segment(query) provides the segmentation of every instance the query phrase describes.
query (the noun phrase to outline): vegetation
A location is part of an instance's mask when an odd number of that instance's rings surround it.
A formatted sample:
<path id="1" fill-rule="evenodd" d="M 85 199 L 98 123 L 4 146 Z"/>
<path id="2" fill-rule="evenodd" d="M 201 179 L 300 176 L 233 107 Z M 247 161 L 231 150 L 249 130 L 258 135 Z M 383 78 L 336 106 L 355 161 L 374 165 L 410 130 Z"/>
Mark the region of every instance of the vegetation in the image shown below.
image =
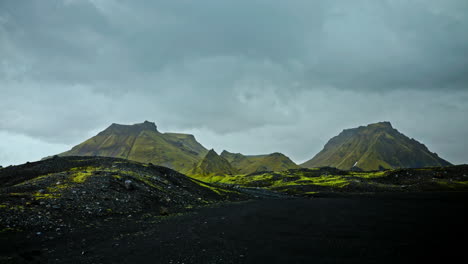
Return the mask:
<path id="1" fill-rule="evenodd" d="M 189 173 L 189 175 L 206 177 L 207 176 L 212 176 L 216 175 L 220 176 L 227 175 L 233 175 L 238 173 L 238 171 L 232 167 L 230 163 L 225 159 L 217 154 L 212 148 L 206 155 Z"/>
<path id="2" fill-rule="evenodd" d="M 235 154 L 224 151 L 216 161 L 212 162 L 211 157 L 205 158 L 209 151 L 197 141 L 193 135 L 177 133 L 160 133 L 157 129 L 155 124 L 147 121 L 143 123 L 132 125 L 125 125 L 113 124 L 103 131 L 68 151 L 60 154 L 60 156 L 97 156 L 121 158 L 144 163 L 148 163 L 168 167 L 176 170 L 184 174 L 206 176 L 211 175 L 235 174 L 239 173 L 246 174 L 262 171 L 279 171 L 300 168 L 286 156 L 280 153 L 274 153 L 266 155 L 247 156 L 240 154 Z"/>
<path id="3" fill-rule="evenodd" d="M 39 225 L 56 226 L 61 224 L 59 220 L 65 217 L 82 221 L 91 217 L 116 215 L 126 215 L 137 214 L 152 210 L 165 215 L 180 212 L 187 209 L 228 200 L 235 201 L 248 199 L 250 196 L 230 188 L 217 186 L 194 179 L 167 168 L 121 159 L 102 157 L 59 157 L 51 159 L 5 168 L 0 171 L 0 180 L 2 184 L 0 191 L 0 228 L 15 225 L 26 225 L 30 226 Z"/>
<path id="4" fill-rule="evenodd" d="M 263 171 L 282 171 L 290 169 L 296 169 L 300 167 L 288 158 L 288 157 L 281 153 L 275 153 L 264 155 L 253 155 L 249 156 L 238 153 L 231 153 L 225 150 L 221 154 L 221 156 L 231 163 L 232 166 L 236 169 L 242 174 L 248 174 Z"/>
<path id="5" fill-rule="evenodd" d="M 352 129 L 346 129 L 337 136 L 332 138 L 325 146 L 323 150 L 310 160 L 300 165 L 307 168 L 329 166 L 345 170 L 353 169 L 365 171 L 398 168 L 417 168 L 433 166 L 448 166 L 452 164 L 440 158 L 436 154 L 429 151 L 426 146 L 413 139 L 409 138 L 393 128 L 389 122 L 381 122 Z"/>
<path id="6" fill-rule="evenodd" d="M 167 167 L 174 169 L 180 172 L 186 172 L 192 169 L 193 164 L 199 162 L 205 155 L 209 151 L 194 139 L 194 135 L 171 133 L 160 133 L 157 129 L 155 124 L 150 122 L 145 121 L 144 123 L 132 125 L 125 125 L 113 124 L 109 127 L 97 135 L 74 147 L 69 151 L 60 154 L 60 156 L 98 156 L 122 158 L 145 163 L 150 163 Z"/>
<path id="7" fill-rule="evenodd" d="M 263 172 L 246 175 L 232 175 L 216 176 L 212 175 L 208 177 L 195 176 L 197 179 L 223 186 L 227 185 L 250 188 L 262 188 L 270 190 L 303 195 L 314 194 L 324 192 L 367 192 L 440 191 L 468 190 L 468 166 L 452 166 L 443 168 L 439 167 L 420 169 L 402 169 L 366 172 L 344 171 L 334 168 L 328 167 L 309 169 L 295 169 L 279 172 Z"/>

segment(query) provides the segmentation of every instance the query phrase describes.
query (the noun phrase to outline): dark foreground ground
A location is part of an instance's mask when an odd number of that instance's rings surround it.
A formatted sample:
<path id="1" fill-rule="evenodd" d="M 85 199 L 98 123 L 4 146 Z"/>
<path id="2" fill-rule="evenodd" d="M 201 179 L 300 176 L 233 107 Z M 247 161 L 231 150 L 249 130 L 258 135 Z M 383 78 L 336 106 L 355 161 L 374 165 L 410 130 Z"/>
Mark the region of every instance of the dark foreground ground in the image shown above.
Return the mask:
<path id="1" fill-rule="evenodd" d="M 395 193 L 393 194 L 361 195 L 304 199 L 268 199 L 236 203 L 214 207 L 198 209 L 182 215 L 165 217 L 134 216 L 117 219 L 100 220 L 66 234 L 49 233 L 37 235 L 0 233 L 0 262 L 11 263 L 240 263 L 418 263 L 437 260 L 441 263 L 468 263 L 468 222 L 464 214 L 468 206 L 468 193 Z"/>

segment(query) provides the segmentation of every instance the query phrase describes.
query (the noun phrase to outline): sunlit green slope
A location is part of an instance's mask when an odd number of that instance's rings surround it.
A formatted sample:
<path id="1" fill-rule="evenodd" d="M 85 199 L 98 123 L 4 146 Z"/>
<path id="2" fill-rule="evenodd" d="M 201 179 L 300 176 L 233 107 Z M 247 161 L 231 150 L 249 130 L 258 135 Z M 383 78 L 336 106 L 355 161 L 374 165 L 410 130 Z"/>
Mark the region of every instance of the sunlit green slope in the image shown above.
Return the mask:
<path id="1" fill-rule="evenodd" d="M 180 172 L 185 172 L 193 168 L 193 165 L 198 163 L 204 157 L 208 150 L 195 140 L 193 135 L 170 133 L 160 133 L 157 129 L 155 124 L 151 122 L 146 121 L 143 123 L 132 125 L 125 125 L 113 124 L 109 127 L 97 135 L 74 147 L 69 151 L 60 154 L 60 156 L 101 156 L 123 158 L 145 163 L 151 163 L 172 168 Z"/>

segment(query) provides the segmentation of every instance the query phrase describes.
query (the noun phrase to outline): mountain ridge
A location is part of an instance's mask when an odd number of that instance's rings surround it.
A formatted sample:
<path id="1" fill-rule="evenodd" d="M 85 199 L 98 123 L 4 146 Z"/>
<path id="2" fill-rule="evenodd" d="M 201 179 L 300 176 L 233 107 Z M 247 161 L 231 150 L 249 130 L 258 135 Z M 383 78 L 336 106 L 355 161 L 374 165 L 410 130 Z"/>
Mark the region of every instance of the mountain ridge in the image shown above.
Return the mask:
<path id="1" fill-rule="evenodd" d="M 281 171 L 300 168 L 300 166 L 308 168 L 326 166 L 330 166 L 346 170 L 374 170 L 396 168 L 414 168 L 430 166 L 446 166 L 451 164 L 434 154 L 423 144 L 404 135 L 394 128 L 390 122 L 385 121 L 343 130 L 340 134 L 330 139 L 321 151 L 312 158 L 299 166 L 284 154 L 278 152 L 259 155 L 246 155 L 223 150 L 219 156 L 226 160 L 232 168 L 226 165 L 221 165 L 225 169 L 217 170 L 222 174 L 228 174 L 236 171 L 241 174 L 249 174 L 264 171 Z M 191 174 L 210 151 L 197 141 L 194 135 L 168 132 L 160 133 L 155 123 L 144 120 L 143 124 L 123 125 L 114 123 L 96 135 L 75 146 L 68 151 L 59 154 L 59 156 L 98 156 L 122 158 L 145 163 L 150 163 L 171 168 L 186 174 Z M 213 163 L 226 163 L 218 160 Z"/>
<path id="2" fill-rule="evenodd" d="M 205 156 L 192 170 L 188 175 L 207 176 L 216 176 L 233 175 L 238 173 L 238 170 L 233 168 L 230 163 L 226 159 L 219 155 L 211 148 Z"/>
<path id="3" fill-rule="evenodd" d="M 288 157 L 282 153 L 276 152 L 270 154 L 254 155 L 244 155 L 240 153 L 233 153 L 223 150 L 220 156 L 224 158 L 231 163 L 232 166 L 237 169 L 241 173 L 245 174 L 249 174 L 262 171 L 282 171 L 284 170 L 301 168 L 296 164 Z"/>

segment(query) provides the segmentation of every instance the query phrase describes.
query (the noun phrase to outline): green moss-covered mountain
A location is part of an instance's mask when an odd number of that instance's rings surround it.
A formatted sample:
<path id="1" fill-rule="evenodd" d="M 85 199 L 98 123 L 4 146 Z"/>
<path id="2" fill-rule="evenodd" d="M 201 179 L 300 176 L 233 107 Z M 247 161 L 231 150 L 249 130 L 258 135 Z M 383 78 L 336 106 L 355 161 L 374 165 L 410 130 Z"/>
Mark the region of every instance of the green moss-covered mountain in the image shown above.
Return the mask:
<path id="1" fill-rule="evenodd" d="M 229 162 L 231 166 L 238 170 L 242 174 L 248 174 L 263 171 L 282 171 L 290 169 L 295 169 L 300 167 L 288 158 L 288 157 L 281 153 L 275 153 L 264 155 L 255 155 L 249 156 L 238 153 L 231 153 L 225 150 L 220 155 Z"/>
<path id="2" fill-rule="evenodd" d="M 100 156 L 122 158 L 145 163 L 151 163 L 171 168 L 181 172 L 186 172 L 189 170 L 204 157 L 208 150 L 195 140 L 195 136 L 188 134 L 166 133 L 160 133 L 154 123 L 146 121 L 144 123 L 129 125 L 113 124 L 106 129 L 95 136 L 74 147 L 69 151 L 59 154 L 59 156 Z"/>
<path id="3" fill-rule="evenodd" d="M 211 149 L 199 163 L 190 171 L 189 175 L 206 176 L 214 176 L 233 175 L 238 174 L 238 170 L 234 169 L 228 161 L 224 158 L 220 156 L 212 149 Z"/>
<path id="4" fill-rule="evenodd" d="M 426 146 L 411 138 L 409 138 L 392 127 L 391 122 L 381 122 L 355 128 L 343 130 L 338 136 L 333 137 L 315 157 L 300 166 L 308 168 L 328 166 L 346 170 L 357 168 L 364 170 L 373 170 L 397 168 L 416 168 L 442 166 L 449 166 L 451 164 L 434 153 L 428 150 Z"/>

